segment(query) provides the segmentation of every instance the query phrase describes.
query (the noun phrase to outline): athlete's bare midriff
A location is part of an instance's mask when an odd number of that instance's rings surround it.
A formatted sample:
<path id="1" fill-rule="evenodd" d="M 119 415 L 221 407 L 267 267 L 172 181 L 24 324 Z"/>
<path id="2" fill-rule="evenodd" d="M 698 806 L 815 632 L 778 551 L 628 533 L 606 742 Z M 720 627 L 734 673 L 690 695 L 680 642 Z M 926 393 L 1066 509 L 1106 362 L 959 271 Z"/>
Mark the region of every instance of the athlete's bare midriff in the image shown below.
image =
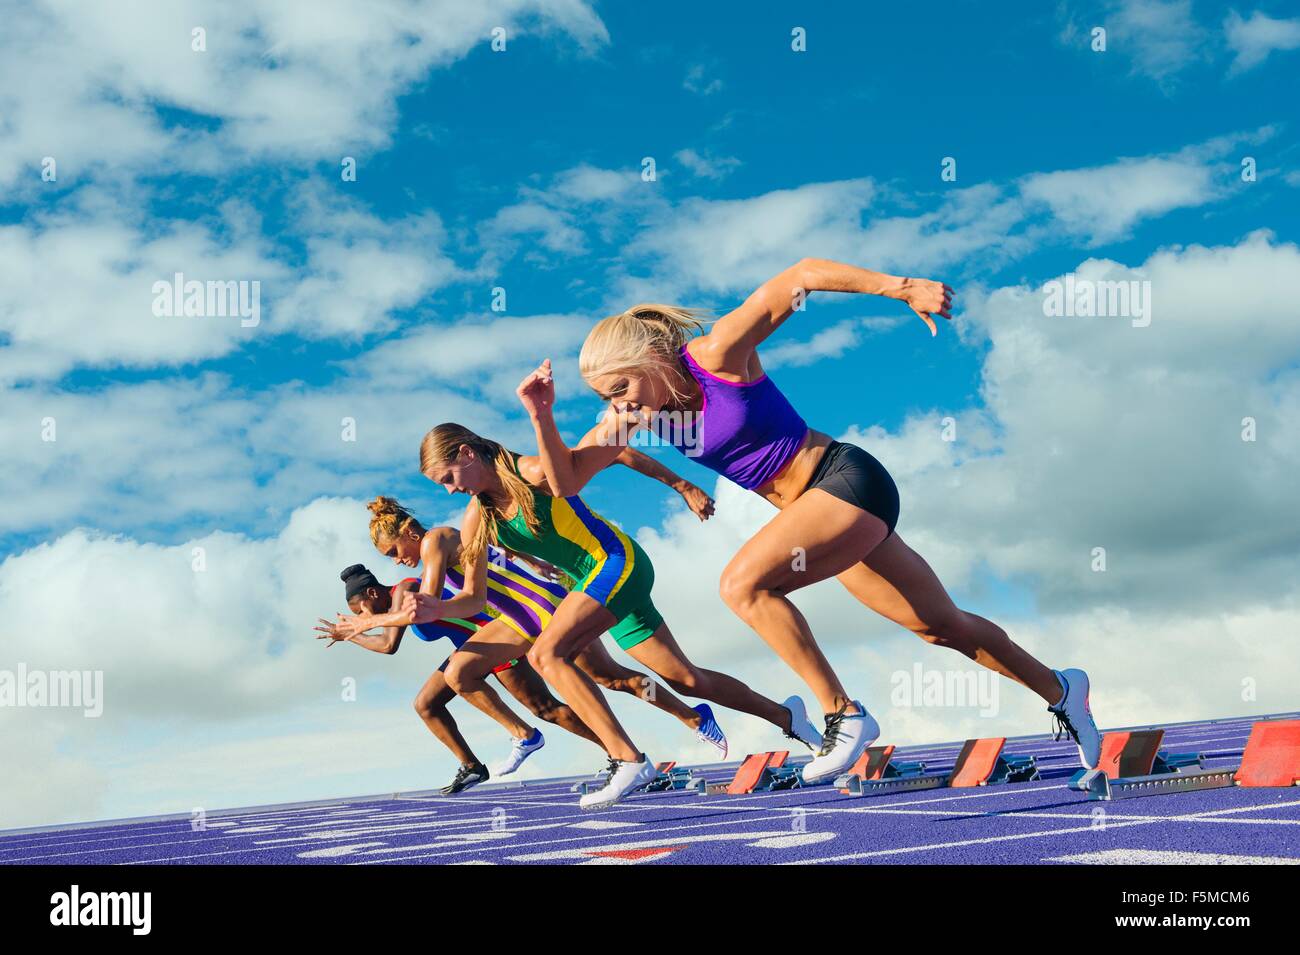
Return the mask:
<path id="1" fill-rule="evenodd" d="M 832 439 L 824 433 L 809 429 L 799 450 L 774 478 L 754 490 L 779 509 L 786 507 L 803 493 L 821 461 Z"/>

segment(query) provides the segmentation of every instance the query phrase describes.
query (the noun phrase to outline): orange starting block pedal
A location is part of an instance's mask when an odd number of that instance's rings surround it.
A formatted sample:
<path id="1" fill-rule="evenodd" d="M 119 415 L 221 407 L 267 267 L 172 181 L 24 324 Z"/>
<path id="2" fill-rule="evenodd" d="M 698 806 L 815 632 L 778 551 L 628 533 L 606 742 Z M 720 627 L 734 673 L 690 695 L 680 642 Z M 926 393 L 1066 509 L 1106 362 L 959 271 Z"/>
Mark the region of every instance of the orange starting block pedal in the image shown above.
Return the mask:
<path id="1" fill-rule="evenodd" d="M 850 773 L 836 780 L 836 785 L 843 794 L 858 796 L 943 788 L 963 788 L 1034 780 L 1040 778 L 1035 757 L 1004 755 L 1005 737 L 966 740 L 951 772 L 926 774 L 924 763 L 895 764 L 892 760 L 893 747 L 875 747 L 866 751 Z"/>
<path id="2" fill-rule="evenodd" d="M 729 783 L 709 783 L 702 778 L 693 780 L 689 788 L 694 789 L 699 795 L 714 795 L 718 794 L 737 795 L 749 794 L 758 789 L 763 789 L 770 785 L 779 769 L 783 767 L 789 755 L 788 751 L 774 751 L 748 755 L 737 770 L 735 775 Z"/>
<path id="3" fill-rule="evenodd" d="M 1234 769 L 1205 769 L 1202 754 L 1170 754 L 1157 749 L 1164 733 L 1160 729 L 1107 734 L 1103 737 L 1102 756 L 1097 769 L 1077 772 L 1069 783 L 1070 788 L 1086 793 L 1090 800 L 1105 800 L 1234 787 L 1282 787 L 1296 785 L 1300 778 L 1300 720 L 1254 722 L 1239 766 Z"/>
<path id="4" fill-rule="evenodd" d="M 1242 763 L 1234 775 L 1235 784 L 1245 787 L 1287 787 L 1300 784 L 1300 720 L 1262 721 L 1254 723 L 1243 754 Z"/>

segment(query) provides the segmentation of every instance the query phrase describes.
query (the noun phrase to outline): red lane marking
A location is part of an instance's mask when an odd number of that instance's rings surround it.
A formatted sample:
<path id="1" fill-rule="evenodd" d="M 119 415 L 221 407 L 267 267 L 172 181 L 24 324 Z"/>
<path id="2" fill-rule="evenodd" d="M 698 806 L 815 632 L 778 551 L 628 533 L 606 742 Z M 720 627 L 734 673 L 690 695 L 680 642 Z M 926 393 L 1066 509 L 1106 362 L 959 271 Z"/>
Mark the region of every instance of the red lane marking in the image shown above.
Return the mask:
<path id="1" fill-rule="evenodd" d="M 658 855 L 664 855 L 684 849 L 685 845 L 670 846 L 623 850 L 592 851 L 583 854 L 594 857 L 630 859 L 641 859 Z"/>

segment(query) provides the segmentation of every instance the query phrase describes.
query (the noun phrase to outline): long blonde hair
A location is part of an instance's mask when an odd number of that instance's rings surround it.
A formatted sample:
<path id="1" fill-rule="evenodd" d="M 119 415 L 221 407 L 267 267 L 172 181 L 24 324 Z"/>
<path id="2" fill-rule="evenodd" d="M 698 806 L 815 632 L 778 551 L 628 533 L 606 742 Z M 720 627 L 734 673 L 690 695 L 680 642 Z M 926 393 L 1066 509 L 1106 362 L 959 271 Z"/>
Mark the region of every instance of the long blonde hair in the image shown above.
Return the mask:
<path id="1" fill-rule="evenodd" d="M 701 310 L 658 304 L 638 304 L 621 313 L 604 318 L 595 325 L 584 342 L 579 357 L 579 371 L 587 382 L 604 375 L 624 373 L 656 377 L 679 403 L 687 400 L 674 383 L 681 364 L 679 353 L 684 344 L 703 330 L 705 313 Z"/>
<path id="2" fill-rule="evenodd" d="M 423 531 L 423 527 L 409 512 L 392 497 L 378 496 L 366 506 L 372 514 L 369 524 L 369 530 L 372 541 L 378 549 L 383 542 L 396 542 L 401 533 L 413 524 L 418 529 Z"/>
<path id="3" fill-rule="evenodd" d="M 490 462 L 504 489 L 503 500 L 480 492 L 475 498 L 481 514 L 478 529 L 472 540 L 462 541 L 460 549 L 461 566 L 468 567 L 485 553 L 487 546 L 498 542 L 498 523 L 507 520 L 506 515 L 512 506 L 517 507 L 530 531 L 536 532 L 538 524 L 532 488 L 515 471 L 511 453 L 498 443 L 482 437 L 460 424 L 443 423 L 430 430 L 422 441 L 420 449 L 420 470 L 427 478 L 438 465 L 452 461 L 458 456 L 461 446 L 469 446 L 483 462 Z"/>

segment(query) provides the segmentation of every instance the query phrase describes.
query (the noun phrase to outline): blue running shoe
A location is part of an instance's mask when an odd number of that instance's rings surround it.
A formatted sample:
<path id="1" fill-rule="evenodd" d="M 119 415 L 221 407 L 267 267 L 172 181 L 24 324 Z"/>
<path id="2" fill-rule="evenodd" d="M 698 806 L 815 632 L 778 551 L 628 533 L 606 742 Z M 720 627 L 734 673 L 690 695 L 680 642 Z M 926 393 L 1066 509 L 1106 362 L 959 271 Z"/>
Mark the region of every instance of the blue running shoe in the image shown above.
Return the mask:
<path id="1" fill-rule="evenodd" d="M 701 725 L 696 729 L 696 735 L 698 739 L 711 745 L 720 751 L 722 758 L 726 758 L 728 751 L 727 740 L 721 728 L 715 719 L 711 709 L 707 704 L 700 704 L 691 709 L 702 717 Z"/>
<path id="2" fill-rule="evenodd" d="M 495 769 L 496 776 L 504 776 L 515 772 L 528 756 L 540 749 L 546 744 L 541 731 L 535 728 L 528 738 L 514 740 L 511 752 Z"/>

